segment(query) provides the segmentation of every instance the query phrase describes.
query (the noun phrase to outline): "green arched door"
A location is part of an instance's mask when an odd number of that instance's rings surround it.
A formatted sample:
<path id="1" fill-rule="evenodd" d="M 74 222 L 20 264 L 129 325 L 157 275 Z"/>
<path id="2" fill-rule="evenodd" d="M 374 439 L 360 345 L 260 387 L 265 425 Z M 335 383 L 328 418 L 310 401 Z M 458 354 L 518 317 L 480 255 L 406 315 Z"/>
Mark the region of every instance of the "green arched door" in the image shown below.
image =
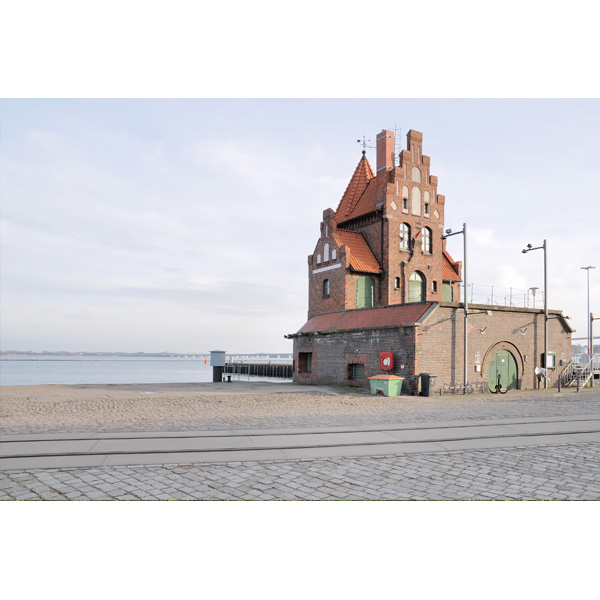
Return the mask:
<path id="1" fill-rule="evenodd" d="M 500 384 L 503 389 L 517 389 L 517 364 L 513 355 L 507 350 L 499 350 L 492 358 L 490 364 L 488 378 L 488 384 L 491 391 L 494 391 L 498 383 L 498 375 L 500 375 Z"/>

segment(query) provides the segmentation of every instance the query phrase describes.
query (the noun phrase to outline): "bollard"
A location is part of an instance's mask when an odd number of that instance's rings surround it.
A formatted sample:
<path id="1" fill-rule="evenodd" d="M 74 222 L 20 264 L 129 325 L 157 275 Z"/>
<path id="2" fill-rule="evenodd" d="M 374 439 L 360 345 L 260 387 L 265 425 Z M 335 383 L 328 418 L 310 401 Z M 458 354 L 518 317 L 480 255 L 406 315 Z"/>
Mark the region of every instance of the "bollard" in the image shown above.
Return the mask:
<path id="1" fill-rule="evenodd" d="M 580 390 L 580 378 L 581 377 L 577 376 L 577 392 L 581 391 Z"/>

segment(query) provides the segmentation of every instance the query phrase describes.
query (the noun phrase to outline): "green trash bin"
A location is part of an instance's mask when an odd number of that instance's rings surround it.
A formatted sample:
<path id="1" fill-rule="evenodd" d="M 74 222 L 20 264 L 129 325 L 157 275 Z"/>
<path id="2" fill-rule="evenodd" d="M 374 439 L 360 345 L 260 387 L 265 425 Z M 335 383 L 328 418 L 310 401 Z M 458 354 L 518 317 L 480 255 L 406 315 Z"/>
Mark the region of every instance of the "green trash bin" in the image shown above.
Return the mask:
<path id="1" fill-rule="evenodd" d="M 382 392 L 384 396 L 397 396 L 401 395 L 403 377 L 394 376 L 394 375 L 381 374 L 369 378 L 371 393 L 373 395 L 377 394 L 378 391 Z"/>

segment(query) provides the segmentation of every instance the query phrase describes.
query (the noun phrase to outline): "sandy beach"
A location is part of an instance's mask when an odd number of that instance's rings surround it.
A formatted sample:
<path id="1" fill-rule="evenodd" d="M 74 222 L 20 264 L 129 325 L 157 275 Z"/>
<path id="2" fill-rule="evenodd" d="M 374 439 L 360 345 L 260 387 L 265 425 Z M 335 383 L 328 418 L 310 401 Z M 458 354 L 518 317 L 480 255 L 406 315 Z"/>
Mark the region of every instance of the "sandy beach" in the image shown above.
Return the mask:
<path id="1" fill-rule="evenodd" d="M 571 390 L 558 393 L 554 390 L 514 392 L 504 395 L 483 394 L 462 396 L 436 396 L 431 398 L 406 396 L 392 397 L 373 396 L 361 389 L 305 386 L 291 384 L 234 382 L 226 383 L 111 385 L 69 385 L 5 386 L 0 393 L 0 434 L 48 432 L 97 431 L 123 431 L 214 430 L 231 428 L 310 427 L 415 422 L 457 419 L 480 419 L 531 416 L 566 416 L 576 414 L 598 413 L 600 404 L 600 392 L 590 390 L 577 393 Z"/>

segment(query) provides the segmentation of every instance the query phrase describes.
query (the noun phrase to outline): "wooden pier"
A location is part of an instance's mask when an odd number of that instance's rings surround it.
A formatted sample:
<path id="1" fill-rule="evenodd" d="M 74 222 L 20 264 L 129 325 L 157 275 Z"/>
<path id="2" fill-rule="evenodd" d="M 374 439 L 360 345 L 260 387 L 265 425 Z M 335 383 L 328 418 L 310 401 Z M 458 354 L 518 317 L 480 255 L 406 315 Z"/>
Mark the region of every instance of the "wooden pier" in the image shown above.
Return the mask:
<path id="1" fill-rule="evenodd" d="M 275 378 L 292 379 L 293 367 L 292 363 L 256 363 L 237 362 L 233 363 L 226 363 L 223 371 L 224 375 L 234 375 L 238 378 L 254 376 Z"/>

